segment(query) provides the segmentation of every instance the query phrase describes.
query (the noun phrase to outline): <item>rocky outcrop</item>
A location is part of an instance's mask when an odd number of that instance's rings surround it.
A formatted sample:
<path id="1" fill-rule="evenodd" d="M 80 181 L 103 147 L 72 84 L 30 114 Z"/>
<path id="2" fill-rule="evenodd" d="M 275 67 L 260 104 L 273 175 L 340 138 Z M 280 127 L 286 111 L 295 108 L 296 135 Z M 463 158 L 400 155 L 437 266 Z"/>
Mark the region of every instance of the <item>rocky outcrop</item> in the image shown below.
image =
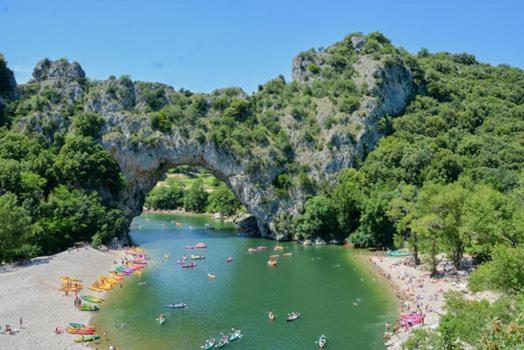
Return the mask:
<path id="1" fill-rule="evenodd" d="M 318 140 L 314 147 L 299 139 L 300 125 L 294 118 L 290 110 L 285 110 L 279 118 L 279 127 L 286 132 L 293 156 L 291 165 L 275 161 L 265 162 L 277 156 L 267 148 L 260 146 L 256 153 L 234 153 L 217 145 L 213 138 L 202 137 L 203 132 L 214 126 L 209 120 L 220 117 L 195 110 L 194 125 L 189 125 L 193 129 L 188 132 L 188 125 L 174 125 L 168 130 L 160 131 L 153 128 L 151 120 L 151 106 L 159 110 L 187 91 L 178 92 L 165 84 L 136 82 L 127 77 L 113 78 L 103 81 L 86 81 L 85 74 L 80 65 L 63 60 L 55 61 L 44 60 L 36 66 L 31 83 L 40 92 L 52 91 L 57 100 L 47 109 L 20 120 L 17 125 L 25 131 L 46 133 L 51 122 L 53 131 L 70 128 L 71 107 L 83 106 L 83 111 L 102 115 L 104 122 L 99 142 L 113 157 L 119 165 L 127 185 L 120 195 L 119 204 L 129 219 L 141 213 L 146 195 L 164 175 L 170 167 L 187 164 L 203 166 L 228 185 L 253 217 L 261 235 L 281 239 L 291 239 L 293 217 L 300 213 L 308 194 L 304 188 L 293 185 L 284 196 L 278 194 L 273 184 L 276 177 L 291 168 L 308 169 L 308 175 L 315 181 L 332 181 L 340 170 L 350 167 L 374 147 L 381 135 L 379 124 L 380 118 L 402 112 L 415 90 L 411 71 L 401 58 L 377 59 L 363 51 L 367 38 L 359 34 L 347 38 L 343 45 L 347 45 L 352 60 L 348 59 L 354 70 L 354 82 L 361 95 L 357 109 L 342 113 L 327 96 L 315 98 L 314 120 L 318 125 Z M 292 68 L 294 83 L 305 87 L 317 80 L 330 79 L 318 73 L 332 64 L 333 47 L 317 51 L 310 50 L 294 59 Z M 238 89 L 216 90 L 213 95 L 232 94 L 238 99 L 246 99 L 247 95 Z M 198 94 L 204 110 L 211 104 L 211 95 Z M 335 116 L 339 121 L 332 125 L 326 121 Z M 194 106 L 176 106 L 193 111 Z"/>

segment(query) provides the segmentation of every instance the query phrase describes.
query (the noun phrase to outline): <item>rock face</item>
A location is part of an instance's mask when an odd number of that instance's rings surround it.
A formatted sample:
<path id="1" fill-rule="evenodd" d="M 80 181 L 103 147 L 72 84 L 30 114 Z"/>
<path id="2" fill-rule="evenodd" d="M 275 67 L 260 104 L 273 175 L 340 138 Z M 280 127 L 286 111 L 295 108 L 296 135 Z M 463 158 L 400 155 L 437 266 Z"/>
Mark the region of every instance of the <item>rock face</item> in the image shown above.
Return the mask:
<path id="1" fill-rule="evenodd" d="M 146 195 L 171 167 L 188 164 L 203 166 L 228 185 L 256 220 L 261 235 L 281 239 L 291 239 L 293 217 L 299 214 L 307 197 L 306 190 L 293 186 L 285 197 L 278 196 L 273 185 L 276 177 L 282 173 L 284 165 L 272 165 L 258 168 L 251 166 L 255 160 L 251 154 L 239 155 L 217 146 L 216 142 L 195 133 L 188 133 L 176 126 L 167 132 L 152 128 L 150 107 L 153 102 L 157 110 L 171 103 L 177 92 L 172 88 L 163 84 L 135 82 L 127 77 L 113 78 L 103 81 L 86 81 L 85 74 L 78 63 L 44 60 L 36 66 L 31 83 L 42 91 L 51 87 L 56 91 L 56 101 L 48 109 L 18 121 L 18 127 L 27 132 L 47 132 L 48 138 L 56 131 L 70 128 L 70 109 L 81 104 L 84 111 L 101 115 L 105 121 L 98 142 L 116 159 L 127 183 L 120 197 L 119 205 L 130 220 L 141 213 Z M 287 133 L 294 157 L 295 167 L 308 167 L 311 179 L 332 181 L 340 170 L 350 167 L 374 147 L 381 135 L 379 120 L 385 116 L 398 114 L 403 110 L 416 89 L 411 71 L 401 59 L 387 61 L 374 59 L 371 55 L 361 54 L 367 39 L 360 34 L 348 38 L 349 48 L 358 58 L 352 65 L 355 72 L 354 83 L 362 94 L 358 108 L 342 115 L 344 121 L 332 126 L 325 120 L 337 113 L 330 98 L 316 98 L 315 120 L 320 125 L 318 138 L 321 142 L 315 147 L 309 147 L 298 135 L 299 130 L 289 127 L 294 123 L 291 111 L 287 111 L 279 120 L 280 127 Z M 295 84 L 306 87 L 322 77 L 315 72 L 328 64 L 331 54 L 329 50 L 305 52 L 293 60 L 292 71 Z M 272 152 L 261 147 L 256 157 L 272 157 Z M 210 104 L 210 96 L 201 94 L 204 103 Z M 236 98 L 246 99 L 246 95 L 240 91 Z M 193 128 L 200 128 L 197 121 Z"/>

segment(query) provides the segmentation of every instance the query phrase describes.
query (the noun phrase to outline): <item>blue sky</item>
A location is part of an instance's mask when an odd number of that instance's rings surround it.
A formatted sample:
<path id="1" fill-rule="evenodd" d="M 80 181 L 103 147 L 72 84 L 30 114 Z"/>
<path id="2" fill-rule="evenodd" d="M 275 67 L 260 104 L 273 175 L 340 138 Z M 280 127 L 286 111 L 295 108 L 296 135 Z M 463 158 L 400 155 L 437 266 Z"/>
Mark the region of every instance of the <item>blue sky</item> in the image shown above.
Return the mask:
<path id="1" fill-rule="evenodd" d="M 299 52 L 313 47 L 326 46 L 343 38 L 347 33 L 381 31 L 397 45 L 415 53 L 423 46 L 431 51 L 470 52 L 480 60 L 494 64 L 505 63 L 524 68 L 524 28 L 522 20 L 524 1 L 451 0 L 419 1 L 385 0 L 336 1 L 284 0 L 237 1 L 213 0 L 206 1 L 190 0 L 143 1 L 133 0 L 33 0 L 0 0 L 0 49 L 15 72 L 18 83 L 27 81 L 36 62 L 45 57 L 53 59 L 64 57 L 79 62 L 90 78 L 104 79 L 111 75 L 129 74 L 133 79 L 164 82 L 178 88 L 182 87 L 195 91 L 208 91 L 225 86 L 239 86 L 251 92 L 260 84 L 282 73 L 289 79 L 291 60 Z"/>

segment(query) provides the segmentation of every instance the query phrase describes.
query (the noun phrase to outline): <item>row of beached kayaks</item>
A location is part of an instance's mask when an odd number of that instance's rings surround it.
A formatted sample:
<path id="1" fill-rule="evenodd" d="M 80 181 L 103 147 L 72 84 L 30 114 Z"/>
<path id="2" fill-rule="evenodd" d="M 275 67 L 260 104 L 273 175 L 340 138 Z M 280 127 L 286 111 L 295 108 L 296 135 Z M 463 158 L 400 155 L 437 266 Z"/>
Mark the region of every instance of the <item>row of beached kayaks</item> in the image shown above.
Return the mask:
<path id="1" fill-rule="evenodd" d="M 124 259 L 125 265 L 120 265 L 116 267 L 106 275 L 101 276 L 91 285 L 88 288 L 93 291 L 100 292 L 105 292 L 110 290 L 116 285 L 121 283 L 124 278 L 134 272 L 142 269 L 147 263 L 148 257 L 142 248 L 131 247 L 124 250 L 126 254 L 131 255 L 132 259 Z M 77 335 L 79 336 L 74 338 L 74 342 L 79 343 L 87 343 L 96 341 L 101 338 L 96 333 L 95 328 L 78 323 L 70 323 L 66 329 L 68 333 Z M 80 311 L 99 311 L 99 304 L 103 302 L 103 298 L 90 295 L 81 295 L 80 298 L 87 303 L 80 303 L 77 306 Z M 61 276 L 62 290 L 73 291 L 77 292 L 83 288 L 81 280 L 68 276 Z"/>

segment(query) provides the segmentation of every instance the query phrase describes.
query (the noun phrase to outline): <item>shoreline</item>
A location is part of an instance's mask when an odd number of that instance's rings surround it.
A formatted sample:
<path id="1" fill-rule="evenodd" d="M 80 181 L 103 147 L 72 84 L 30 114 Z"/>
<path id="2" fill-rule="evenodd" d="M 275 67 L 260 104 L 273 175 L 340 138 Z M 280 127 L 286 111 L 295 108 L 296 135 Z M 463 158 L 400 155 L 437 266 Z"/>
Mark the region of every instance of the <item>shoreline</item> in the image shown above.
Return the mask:
<path id="1" fill-rule="evenodd" d="M 88 294 L 100 297 L 104 297 L 107 293 L 93 292 L 86 288 L 101 275 L 106 273 L 110 270 L 123 254 L 120 250 L 113 250 L 101 251 L 89 246 L 85 246 L 49 256 L 34 258 L 29 265 L 21 266 L 8 265 L 0 267 L 0 325 L 3 331 L 5 324 L 10 324 L 12 328 L 19 328 L 19 317 L 23 319 L 22 329 L 14 335 L 0 334 L 0 348 L 11 349 L 86 349 L 85 345 L 72 340 L 77 336 L 65 333 L 54 335 L 55 327 L 66 328 L 69 322 L 88 324 L 93 316 L 91 312 L 83 312 L 76 309 L 74 305 L 74 292 L 70 292 L 68 296 L 58 289 L 60 285 L 60 276 L 65 275 L 81 279 L 84 287 L 79 295 Z"/>
<path id="2" fill-rule="evenodd" d="M 399 307 L 397 314 L 421 311 L 425 316 L 422 323 L 406 329 L 401 327 L 394 333 L 394 323 L 391 324 L 390 336 L 385 338 L 385 345 L 388 350 L 402 350 L 402 345 L 410 336 L 415 329 L 436 329 L 439 325 L 440 317 L 445 313 L 444 309 L 445 301 L 444 297 L 447 292 L 452 291 L 460 292 L 469 300 L 487 299 L 491 302 L 497 298 L 497 294 L 492 292 L 472 293 L 467 286 L 468 274 L 462 271 L 456 272 L 445 258 L 438 266 L 439 271 L 445 271 L 444 277 L 432 278 L 427 267 L 423 264 L 416 267 L 410 264 L 410 257 L 389 257 L 382 254 L 372 253 L 367 256 L 363 255 L 362 258 L 366 257 L 366 265 L 386 283 L 392 288 Z"/>

